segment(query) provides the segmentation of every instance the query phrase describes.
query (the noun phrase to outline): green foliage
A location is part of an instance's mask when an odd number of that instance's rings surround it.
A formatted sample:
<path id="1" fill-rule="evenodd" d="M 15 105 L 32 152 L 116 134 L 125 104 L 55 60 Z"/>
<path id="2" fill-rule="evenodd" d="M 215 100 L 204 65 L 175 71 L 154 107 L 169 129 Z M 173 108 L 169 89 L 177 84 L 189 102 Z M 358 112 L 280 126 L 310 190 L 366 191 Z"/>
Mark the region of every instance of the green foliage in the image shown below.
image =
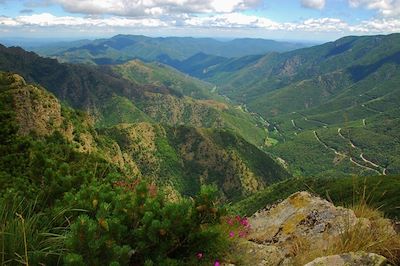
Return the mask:
<path id="1" fill-rule="evenodd" d="M 156 87 L 164 87 L 167 89 L 171 90 L 172 94 L 189 96 L 198 99 L 218 98 L 217 94 L 211 93 L 212 85 L 188 76 L 166 65 L 158 63 L 145 63 L 138 60 L 134 60 L 124 64 L 116 66 L 113 68 L 116 72 L 121 74 L 125 78 L 137 84 Z"/>
<path id="2" fill-rule="evenodd" d="M 64 232 L 65 228 L 57 227 L 56 220 L 60 218 L 65 212 L 61 212 L 54 216 L 50 216 L 37 210 L 37 207 L 34 201 L 30 201 L 24 200 L 19 202 L 16 197 L 13 202 L 8 202 L 4 200 L 0 200 L 0 264 L 5 265 L 27 264 L 38 265 L 43 263 L 56 265 L 64 251 Z"/>
<path id="3" fill-rule="evenodd" d="M 38 204 L 51 205 L 65 192 L 78 187 L 86 180 L 94 178 L 101 178 L 104 173 L 111 171 L 117 171 L 115 166 L 110 165 L 102 159 L 95 155 L 88 155 L 80 153 L 74 150 L 72 145 L 64 140 L 61 135 L 57 134 L 41 140 L 36 140 L 29 137 L 25 138 L 16 137 L 12 145 L 3 146 L 3 150 L 7 150 L 6 155 L 0 157 L 0 163 L 2 171 L 0 174 L 0 182 L 3 192 L 1 197 L 10 199 L 16 196 L 22 198 L 27 198 L 32 200 L 39 196 Z"/>
<path id="4" fill-rule="evenodd" d="M 66 247 L 68 251 L 64 259 L 65 264 L 70 265 L 77 263 L 93 265 L 103 264 L 112 265 L 125 265 L 129 264 L 137 265 L 149 264 L 162 265 L 170 263 L 181 265 L 186 261 L 191 260 L 198 251 L 207 252 L 211 257 L 219 255 L 227 248 L 226 238 L 217 227 L 219 223 L 222 212 L 217 206 L 215 200 L 216 188 L 204 187 L 194 200 L 185 199 L 175 203 L 165 202 L 155 188 L 142 182 L 132 187 L 123 182 L 103 182 L 95 181 L 82 186 L 79 191 L 66 194 L 61 205 L 67 205 L 86 210 L 85 214 L 78 216 L 71 225 L 71 229 L 66 238 Z"/>
<path id="5" fill-rule="evenodd" d="M 272 125 L 269 129 L 275 139 L 280 140 L 272 147 L 266 147 L 265 150 L 284 159 L 288 164 L 292 173 L 303 176 L 316 175 L 322 176 L 328 174 L 341 175 L 345 174 L 368 175 L 379 173 L 397 174 L 399 167 L 396 157 L 399 150 L 398 127 L 398 103 L 400 99 L 400 92 L 396 89 L 400 81 L 399 58 L 400 49 L 399 42 L 400 34 L 392 34 L 384 36 L 347 37 L 336 41 L 304 49 L 278 54 L 268 54 L 246 65 L 247 57 L 213 67 L 207 74 L 207 80 L 219 85 L 218 91 L 238 102 L 247 105 L 250 111 L 258 113 Z M 356 148 L 344 144 L 339 136 L 331 134 L 340 128 L 351 130 L 350 136 L 355 144 Z M 344 157 L 325 147 L 312 136 L 314 130 L 332 147 L 347 157 Z M 361 159 L 361 155 L 379 166 L 378 167 Z M 244 63 L 241 67 L 235 68 L 240 62 Z"/>
<path id="6" fill-rule="evenodd" d="M 391 218 L 396 218 L 400 217 L 400 211 L 398 207 L 399 198 L 400 182 L 399 176 L 381 176 L 359 177 L 352 177 L 348 176 L 339 178 L 297 178 L 289 179 L 273 185 L 233 205 L 233 209 L 235 213 L 240 213 L 246 215 L 250 215 L 266 206 L 275 202 L 286 198 L 293 193 L 304 190 L 318 195 L 332 201 L 336 205 L 352 206 L 367 193 L 368 197 L 368 204 L 372 207 L 378 208 Z"/>
<path id="7" fill-rule="evenodd" d="M 130 193 L 125 193 L 120 187 L 113 188 L 110 182 L 95 181 L 83 185 L 79 190 L 66 193 L 63 199 L 59 204 L 61 206 L 70 206 L 74 208 L 85 210 L 85 214 L 79 215 L 70 226 L 70 231 L 66 237 L 66 246 L 69 251 L 64 260 L 65 264 L 72 265 L 76 260 L 86 264 L 95 265 L 101 264 L 107 261 L 108 263 L 117 262 L 126 265 L 129 260 L 128 253 L 131 248 L 120 240 L 127 237 L 128 227 L 134 217 L 127 214 L 132 212 L 133 204 L 132 198 Z"/>
<path id="8" fill-rule="evenodd" d="M 208 83 L 190 77 L 168 66 L 157 63 L 144 63 L 137 60 L 126 64 L 112 67 L 100 67 L 85 65 L 60 64 L 55 59 L 43 58 L 33 53 L 29 53 L 19 48 L 7 48 L 0 45 L 0 71 L 10 71 L 21 74 L 27 81 L 39 84 L 50 91 L 61 100 L 73 107 L 89 111 L 96 120 L 96 126 L 101 127 L 113 126 L 120 123 L 154 122 L 172 125 L 179 125 L 183 124 L 196 127 L 219 128 L 229 128 L 240 134 L 253 144 L 258 146 L 264 143 L 265 133 L 263 127 L 253 115 L 237 108 L 215 92 L 217 88 Z M 21 63 L 14 65 L 16 61 Z"/>
<path id="9" fill-rule="evenodd" d="M 160 177 L 163 183 L 171 182 L 172 181 L 177 188 L 182 192 L 181 178 L 183 174 L 183 168 L 184 168 L 182 160 L 178 153 L 170 142 L 168 138 L 160 135 L 155 138 L 155 143 L 157 151 L 156 152 L 156 156 L 160 159 L 161 163 L 160 168 Z"/>
<path id="10" fill-rule="evenodd" d="M 106 127 L 116 125 L 122 123 L 149 122 L 153 120 L 135 106 L 132 101 L 127 98 L 119 96 L 112 96 L 112 97 L 105 102 L 105 103 L 100 106 L 101 117 L 98 119 L 97 124 L 98 127 Z"/>

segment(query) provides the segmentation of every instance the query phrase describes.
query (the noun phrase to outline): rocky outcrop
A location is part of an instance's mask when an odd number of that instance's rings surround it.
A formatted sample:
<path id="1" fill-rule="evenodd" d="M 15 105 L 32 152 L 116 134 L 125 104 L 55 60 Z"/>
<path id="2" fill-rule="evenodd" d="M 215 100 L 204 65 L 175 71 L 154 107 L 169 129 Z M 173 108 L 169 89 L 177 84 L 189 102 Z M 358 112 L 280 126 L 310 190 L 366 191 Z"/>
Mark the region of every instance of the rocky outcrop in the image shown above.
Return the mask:
<path id="1" fill-rule="evenodd" d="M 88 115 L 81 113 L 80 114 L 67 107 L 63 107 L 58 99 L 52 94 L 39 86 L 26 83 L 23 77 L 16 74 L 6 73 L 0 72 L 0 91 L 3 97 L 8 100 L 8 108 L 13 110 L 13 116 L 18 128 L 17 134 L 23 136 L 33 134 L 40 137 L 47 137 L 58 131 L 65 139 L 72 143 L 76 150 L 83 153 L 91 153 L 97 150 L 96 138 L 96 134 L 93 127 L 93 121 Z"/>
<path id="2" fill-rule="evenodd" d="M 283 201 L 256 213 L 248 219 L 252 229 L 247 237 L 247 241 L 243 241 L 238 244 L 236 252 L 243 257 L 243 265 L 273 266 L 284 265 L 303 265 L 308 262 L 307 266 L 328 265 L 373 265 L 388 265 L 386 258 L 372 253 L 358 252 L 315 258 L 324 254 L 323 250 L 328 250 L 328 244 L 336 241 L 348 231 L 363 228 L 372 228 L 374 222 L 364 218 L 357 218 L 352 210 L 340 207 L 336 207 L 331 203 L 318 197 L 313 196 L 307 192 L 297 192 Z M 389 227 L 386 231 L 390 229 L 395 235 L 394 229 Z M 310 256 L 300 256 L 311 252 Z"/>
<path id="3" fill-rule="evenodd" d="M 372 253 L 360 252 L 352 253 L 348 253 L 337 255 L 335 255 L 318 258 L 307 264 L 304 266 L 358 266 L 362 265 L 371 266 L 382 266 L 389 265 L 387 259 L 382 256 Z"/>
<path id="4" fill-rule="evenodd" d="M 60 129 L 63 122 L 63 118 L 61 114 L 61 105 L 54 95 L 51 94 L 40 88 L 31 85 L 27 85 L 22 77 L 16 74 L 10 74 L 8 77 L 10 90 L 9 91 L 13 98 L 13 105 L 16 116 L 16 120 L 19 126 L 18 134 L 23 135 L 27 135 L 32 132 L 40 136 L 47 136 L 52 134 L 56 130 Z"/>
<path id="5" fill-rule="evenodd" d="M 243 254 L 242 258 L 243 260 L 243 265 L 271 266 L 276 265 L 282 265 L 285 259 L 283 252 L 277 247 L 273 245 L 265 245 L 259 244 L 249 241 L 244 241 L 239 244 L 237 252 L 239 254 L 244 251 L 247 254 Z"/>
<path id="6" fill-rule="evenodd" d="M 249 240 L 261 244 L 272 244 L 280 247 L 284 249 L 288 249 L 288 242 L 293 239 L 306 238 L 314 246 L 320 248 L 332 238 L 338 236 L 347 227 L 356 225 L 357 219 L 353 211 L 340 207 L 336 207 L 331 203 L 318 197 L 314 197 L 307 192 L 299 192 L 294 194 L 279 204 L 269 209 L 255 214 L 250 220 L 253 230 L 249 236 Z"/>

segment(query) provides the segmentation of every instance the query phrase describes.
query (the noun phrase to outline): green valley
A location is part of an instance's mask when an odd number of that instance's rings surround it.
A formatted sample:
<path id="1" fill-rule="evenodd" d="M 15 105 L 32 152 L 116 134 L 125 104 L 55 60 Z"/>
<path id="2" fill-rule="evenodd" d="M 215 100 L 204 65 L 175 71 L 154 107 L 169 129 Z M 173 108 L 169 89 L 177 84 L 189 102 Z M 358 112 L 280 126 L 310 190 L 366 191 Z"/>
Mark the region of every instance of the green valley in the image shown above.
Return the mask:
<path id="1" fill-rule="evenodd" d="M 112 67 L 100 67 L 84 65 L 60 64 L 56 60 L 39 57 L 35 54 L 26 52 L 19 48 L 7 48 L 3 46 L 0 50 L 0 70 L 16 72 L 24 77 L 29 81 L 37 83 L 47 88 L 58 97 L 73 107 L 82 109 L 91 113 L 94 117 L 98 126 L 109 126 L 127 122 L 151 121 L 173 125 L 183 124 L 199 127 L 209 127 L 228 128 L 241 135 L 250 142 L 256 145 L 262 145 L 266 136 L 260 118 L 243 111 L 240 107 L 231 104 L 214 92 L 212 85 L 187 76 L 167 66 L 158 63 L 148 64 L 137 61 L 133 61 L 123 65 Z M 19 63 L 15 64 L 16 57 Z M 118 102 L 118 108 L 114 108 Z"/>
<path id="2" fill-rule="evenodd" d="M 204 79 L 217 84 L 219 93 L 226 95 L 235 101 L 246 105 L 250 112 L 258 113 L 268 122 L 269 136 L 280 141 L 275 145 L 265 150 L 285 160 L 295 175 L 303 176 L 316 175 L 344 175 L 352 173 L 359 175 L 398 173 L 399 167 L 397 157 L 399 147 L 398 128 L 398 103 L 400 91 L 398 85 L 400 81 L 399 62 L 399 34 L 381 36 L 346 37 L 330 43 L 280 54 L 268 54 L 247 64 L 247 58 L 243 58 L 242 68 L 237 69 L 238 59 L 230 64 L 223 63 L 211 68 Z M 346 132 L 345 136 L 336 133 L 341 130 Z"/>
<path id="3" fill-rule="evenodd" d="M 395 225 L 399 218 L 400 129 L 400 34 L 340 38 L 336 41 L 310 47 L 301 44 L 257 39 L 215 40 L 207 38 L 149 37 L 134 35 L 118 35 L 112 38 L 58 43 L 36 48 L 44 57 L 17 47 L 0 47 L 0 265 L 163 265 L 167 266 L 194 265 L 251 265 L 255 261 L 261 265 L 300 265 L 319 257 L 312 246 L 314 237 L 332 244 L 336 249 L 323 248 L 317 251 L 327 255 L 364 251 L 384 256 L 393 264 L 399 262 L 400 238 Z M 343 218 L 348 219 L 348 224 L 336 222 Z"/>
<path id="4" fill-rule="evenodd" d="M 90 116 L 77 112 L 70 108 L 62 106 L 58 100 L 42 88 L 25 83 L 23 78 L 15 74 L 8 74 L 2 73 L 3 97 L 10 101 L 5 103 L 15 105 L 14 118 L 5 122 L 16 125 L 18 129 L 17 134 L 24 136 L 35 135 L 39 137 L 51 136 L 57 133 L 66 141 L 79 152 L 95 155 L 118 168 L 128 176 L 140 178 L 144 177 L 157 183 L 167 185 L 179 194 L 192 194 L 199 191 L 201 184 L 216 184 L 223 189 L 225 197 L 229 199 L 238 198 L 263 188 L 269 184 L 288 177 L 288 173 L 264 153 L 231 131 L 214 129 L 200 129 L 184 126 L 167 126 L 146 122 L 140 122 L 129 124 L 123 123 L 113 126 L 96 129 L 95 123 Z M 24 109 L 27 105 L 31 109 Z"/>

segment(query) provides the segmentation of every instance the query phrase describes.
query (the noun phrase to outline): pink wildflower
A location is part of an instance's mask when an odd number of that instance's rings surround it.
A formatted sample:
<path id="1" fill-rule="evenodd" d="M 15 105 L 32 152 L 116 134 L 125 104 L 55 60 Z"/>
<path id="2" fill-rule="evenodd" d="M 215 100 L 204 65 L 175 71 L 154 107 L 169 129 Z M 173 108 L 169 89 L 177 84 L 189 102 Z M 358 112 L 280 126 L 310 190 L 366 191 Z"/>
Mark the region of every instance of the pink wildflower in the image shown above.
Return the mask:
<path id="1" fill-rule="evenodd" d="M 235 234 L 232 230 L 229 234 L 229 237 L 232 238 L 236 235 Z"/>
<path id="2" fill-rule="evenodd" d="M 202 259 L 203 257 L 203 253 L 197 253 L 196 256 L 198 259 Z"/>
<path id="3" fill-rule="evenodd" d="M 244 218 L 241 220 L 241 224 L 246 227 L 250 224 L 249 223 L 247 219 L 248 218 Z"/>
<path id="4" fill-rule="evenodd" d="M 230 217 L 229 219 L 228 217 L 227 222 L 230 226 L 233 226 L 234 223 L 232 219 Z"/>
<path id="5" fill-rule="evenodd" d="M 242 238 L 243 238 L 248 234 L 246 232 L 242 231 L 239 232 L 239 237 Z"/>
<path id="6" fill-rule="evenodd" d="M 220 263 L 217 259 L 214 264 L 214 266 L 220 266 Z"/>

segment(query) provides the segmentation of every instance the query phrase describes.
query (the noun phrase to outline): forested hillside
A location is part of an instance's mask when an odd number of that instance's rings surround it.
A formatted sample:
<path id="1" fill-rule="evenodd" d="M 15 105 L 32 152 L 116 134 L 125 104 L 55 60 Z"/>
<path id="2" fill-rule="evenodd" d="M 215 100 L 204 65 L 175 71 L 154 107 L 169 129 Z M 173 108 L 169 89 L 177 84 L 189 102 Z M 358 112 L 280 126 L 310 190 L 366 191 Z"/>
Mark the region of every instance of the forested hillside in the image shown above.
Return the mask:
<path id="1" fill-rule="evenodd" d="M 8 74 L 2 73 L 4 99 L 9 100 L 5 103 L 4 112 L 9 104 L 15 107 L 11 117 L 5 122 L 18 127 L 17 135 L 27 136 L 31 134 L 41 137 L 48 137 L 55 134 L 65 140 L 79 152 L 96 155 L 128 175 L 139 178 L 144 177 L 161 185 L 168 185 L 178 193 L 189 194 L 196 193 L 202 184 L 218 184 L 225 196 L 231 199 L 238 198 L 261 189 L 270 183 L 288 177 L 287 172 L 267 155 L 240 137 L 229 131 L 214 129 L 198 129 L 185 126 L 174 127 L 145 122 L 130 124 L 120 124 L 106 128 L 96 129 L 93 119 L 88 115 L 64 106 L 53 96 L 40 87 L 26 84 L 23 78 L 15 74 Z"/>
<path id="2" fill-rule="evenodd" d="M 207 68 L 207 75 L 205 79 L 218 85 L 217 91 L 246 106 L 250 112 L 258 113 L 268 122 L 270 137 L 278 140 L 277 144 L 267 150 L 283 158 L 297 175 L 331 175 L 344 173 L 369 174 L 399 173 L 399 163 L 397 156 L 399 149 L 399 107 L 398 103 L 400 95 L 400 34 L 381 36 L 347 37 L 326 44 L 285 53 L 268 54 L 261 58 L 249 63 L 245 58 Z"/>
<path id="3" fill-rule="evenodd" d="M 20 74 L 30 82 L 40 84 L 56 95 L 59 99 L 75 108 L 87 111 L 94 117 L 97 126 L 112 126 L 120 123 L 147 122 L 165 123 L 171 125 L 185 125 L 210 128 L 227 128 L 242 136 L 248 141 L 258 146 L 263 145 L 266 136 L 262 120 L 225 100 L 213 91 L 212 85 L 187 76 L 167 66 L 158 63 L 146 64 L 139 61 L 132 61 L 122 65 L 110 67 L 101 67 L 85 65 L 61 64 L 53 59 L 43 58 L 33 53 L 27 52 L 20 48 L 7 48 L 0 45 L 0 70 L 14 72 Z"/>
<path id="4" fill-rule="evenodd" d="M 190 253 L 208 250 L 207 261 L 214 260 L 226 252 L 225 243 L 228 239 L 219 226 L 222 211 L 216 201 L 237 201 L 289 176 L 285 169 L 256 147 L 230 131 L 214 129 L 198 129 L 185 126 L 172 127 L 149 123 L 121 124 L 109 128 L 95 129 L 93 120 L 88 114 L 63 105 L 55 96 L 39 86 L 26 83 L 23 77 L 16 74 L 0 72 L 0 148 L 1 232 L 2 262 L 29 261 L 34 264 L 45 263 L 54 264 L 61 258 L 66 265 L 109 263 L 135 264 L 168 262 L 185 263 L 197 259 Z M 28 238 L 21 241 L 20 230 L 27 230 Z M 129 255 L 129 250 L 136 248 L 135 256 Z M 188 200 L 186 196 L 193 196 L 196 200 Z M 160 247 L 156 249 L 149 249 L 148 245 Z M 170 249 L 176 249 L 178 253 L 169 253 Z M 102 235 L 94 239 L 93 234 Z"/>

